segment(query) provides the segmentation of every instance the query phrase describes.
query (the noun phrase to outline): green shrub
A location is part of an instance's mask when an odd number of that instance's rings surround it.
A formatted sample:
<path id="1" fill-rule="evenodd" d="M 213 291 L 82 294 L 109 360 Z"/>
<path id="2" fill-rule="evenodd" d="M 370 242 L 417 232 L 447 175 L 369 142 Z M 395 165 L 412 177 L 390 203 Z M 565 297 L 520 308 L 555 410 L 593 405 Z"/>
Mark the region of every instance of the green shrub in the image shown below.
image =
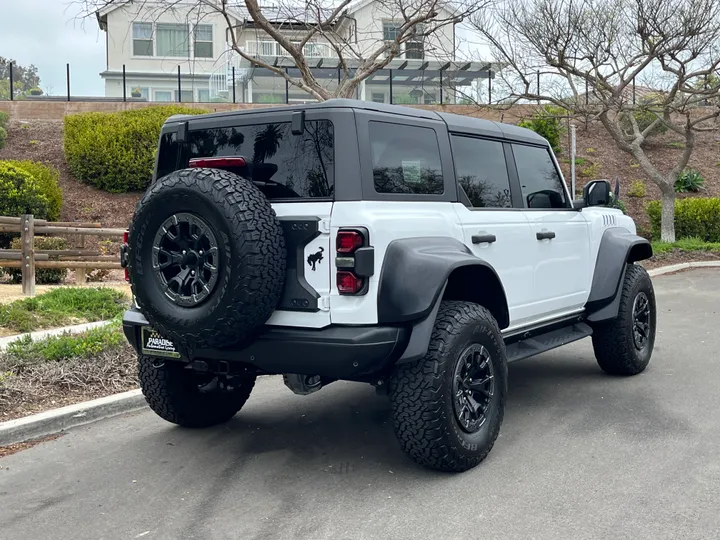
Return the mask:
<path id="1" fill-rule="evenodd" d="M 177 114 L 200 114 L 208 111 L 177 106 L 159 106 L 113 113 L 85 113 L 65 116 L 64 145 L 65 157 L 72 174 L 79 180 L 107 191 L 115 193 L 144 190 L 149 183 L 152 175 L 157 145 L 162 125 L 168 117 Z"/>
<path id="2" fill-rule="evenodd" d="M 583 178 L 595 179 L 599 176 L 600 170 L 600 165 L 597 163 L 591 163 L 582 168 L 578 171 L 578 175 Z"/>
<path id="3" fill-rule="evenodd" d="M 2 149 L 5 145 L 7 138 L 7 132 L 5 128 L 1 124 L 0 126 L 0 149 Z"/>
<path id="4" fill-rule="evenodd" d="M 645 183 L 641 180 L 634 180 L 631 185 L 628 191 L 628 196 L 636 198 L 642 198 L 646 196 L 646 187 Z"/>
<path id="5" fill-rule="evenodd" d="M 676 238 L 697 238 L 705 242 L 720 242 L 720 198 L 702 198 L 698 197 L 675 200 L 675 222 Z M 660 238 L 661 218 L 661 201 L 651 201 L 647 207 L 647 213 L 650 219 L 653 238 Z"/>
<path id="6" fill-rule="evenodd" d="M 5 112 L 4 111 L 0 111 L 0 127 L 5 127 L 7 124 L 9 120 L 9 115 Z"/>
<path id="7" fill-rule="evenodd" d="M 36 271 L 36 283 L 41 284 L 58 284 L 62 282 L 67 275 L 68 270 L 63 268 L 38 268 Z M 34 237 L 34 247 L 38 250 L 60 250 L 67 249 L 67 239 L 59 237 Z M 13 283 L 22 283 L 22 273 L 20 269 L 12 268 L 3 269 L 10 277 Z M 21 249 L 21 242 L 20 238 L 14 238 L 11 243 L 11 249 Z M 57 260 L 57 257 L 50 256 L 50 260 Z"/>
<path id="8" fill-rule="evenodd" d="M 48 198 L 42 191 L 40 184 L 31 173 L 22 168 L 7 162 L 0 161 L 0 216 L 19 216 L 23 214 L 32 214 L 39 218 L 46 219 L 50 205 Z"/>
<path id="9" fill-rule="evenodd" d="M 613 195 L 611 195 L 611 197 L 610 201 L 607 205 L 607 207 L 611 208 L 615 208 L 621 210 L 623 214 L 627 215 L 627 210 L 625 205 L 622 200 L 621 200 Z"/>
<path id="10" fill-rule="evenodd" d="M 565 114 L 564 110 L 554 106 L 547 105 L 535 112 L 532 118 L 523 120 L 517 126 L 529 129 L 545 138 L 550 144 L 553 150 L 557 155 L 561 150 L 560 141 L 562 129 L 561 126 L 561 117 Z"/>
<path id="11" fill-rule="evenodd" d="M 678 177 L 674 186 L 675 191 L 680 193 L 685 192 L 699 192 L 703 186 L 704 182 L 704 178 L 700 172 L 694 169 L 685 169 Z"/>
<path id="12" fill-rule="evenodd" d="M 59 172 L 54 168 L 45 164 L 28 160 L 22 161 L 16 161 L 10 160 L 5 162 L 20 168 L 28 172 L 34 177 L 42 192 L 48 199 L 49 205 L 46 219 L 50 221 L 57 221 L 60 215 L 63 199 L 62 191 L 59 185 Z"/>
<path id="13" fill-rule="evenodd" d="M 668 126 L 662 120 L 662 116 L 663 112 L 660 104 L 665 99 L 661 96 L 649 94 L 638 101 L 636 110 L 632 113 L 636 121 L 641 132 L 648 128 L 659 116 L 661 119 L 649 133 L 648 136 L 664 133 L 668 130 Z M 620 127 L 627 133 L 633 132 L 632 124 L 627 115 L 631 113 L 627 113 L 620 118 Z"/>

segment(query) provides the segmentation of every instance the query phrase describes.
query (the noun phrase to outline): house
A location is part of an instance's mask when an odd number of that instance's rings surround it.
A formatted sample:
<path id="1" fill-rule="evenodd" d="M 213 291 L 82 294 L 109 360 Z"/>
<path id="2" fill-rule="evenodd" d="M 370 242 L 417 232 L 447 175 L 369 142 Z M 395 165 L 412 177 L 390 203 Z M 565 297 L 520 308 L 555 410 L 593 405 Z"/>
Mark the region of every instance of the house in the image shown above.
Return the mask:
<path id="1" fill-rule="evenodd" d="M 286 82 L 284 78 L 265 68 L 258 67 L 230 49 L 228 20 L 205 2 L 176 0 L 172 2 L 134 1 L 109 3 L 97 13 L 97 21 L 106 35 L 107 69 L 100 74 L 104 80 L 106 97 L 134 97 L 152 101 L 276 103 L 313 101 L 312 96 Z M 458 88 L 470 87 L 476 80 L 493 76 L 493 63 L 457 61 L 455 57 L 456 43 L 454 25 L 448 25 L 429 36 L 408 41 L 386 69 L 375 73 L 361 84 L 356 98 L 388 103 L 454 103 Z M 343 55 L 351 70 L 359 66 L 360 60 L 373 53 L 385 41 L 394 40 L 400 24 L 379 0 L 357 0 L 337 20 L 333 29 L 347 45 L 348 53 Z M 230 18 L 243 51 L 299 78 L 299 72 L 287 51 L 260 29 L 240 7 L 235 7 Z M 303 54 L 310 62 L 313 74 L 329 88 L 337 84 L 341 75 L 337 52 L 323 36 L 317 35 L 303 47 Z M 289 8 L 263 7 L 263 14 L 291 40 L 297 42 L 304 36 L 312 17 L 304 8 L 291 13 Z"/>

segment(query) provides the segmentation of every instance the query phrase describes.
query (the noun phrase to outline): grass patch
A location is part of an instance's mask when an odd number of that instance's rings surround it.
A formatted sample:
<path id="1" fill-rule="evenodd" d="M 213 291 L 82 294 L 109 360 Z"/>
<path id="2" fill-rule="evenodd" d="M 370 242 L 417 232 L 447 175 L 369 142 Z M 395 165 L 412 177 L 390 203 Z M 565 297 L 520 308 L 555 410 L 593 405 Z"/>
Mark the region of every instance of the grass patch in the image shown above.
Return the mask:
<path id="1" fill-rule="evenodd" d="M 66 325 L 110 319 L 123 312 L 127 299 L 123 293 L 109 288 L 59 288 L 32 298 L 18 300 L 9 304 L 0 305 L 0 326 L 20 333 Z"/>
<path id="2" fill-rule="evenodd" d="M 16 372 L 24 366 L 39 363 L 64 361 L 74 358 L 89 358 L 108 350 L 120 347 L 126 341 L 122 332 L 120 318 L 116 317 L 109 325 L 93 329 L 77 334 L 65 334 L 34 341 L 28 335 L 9 344 L 6 352 L 5 365 L 0 368 L 0 372 L 4 370 Z"/>
<path id="3" fill-rule="evenodd" d="M 666 144 L 668 145 L 667 146 L 674 148 L 680 149 L 684 149 L 685 147 L 685 143 L 681 142 L 670 142 Z"/>
<path id="4" fill-rule="evenodd" d="M 672 243 L 657 241 L 652 242 L 653 253 L 656 255 L 668 253 L 676 249 L 686 251 L 705 251 L 715 253 L 720 253 L 720 243 L 712 242 L 705 242 L 697 238 L 684 238 Z"/>
<path id="5" fill-rule="evenodd" d="M 107 395 L 137 387 L 137 356 L 126 341 L 121 329 L 121 319 L 118 315 L 109 325 L 79 334 L 66 334 L 33 341 L 27 337 L 10 344 L 5 352 L 0 353 L 0 417 L 15 417 L 73 402 L 81 401 Z"/>

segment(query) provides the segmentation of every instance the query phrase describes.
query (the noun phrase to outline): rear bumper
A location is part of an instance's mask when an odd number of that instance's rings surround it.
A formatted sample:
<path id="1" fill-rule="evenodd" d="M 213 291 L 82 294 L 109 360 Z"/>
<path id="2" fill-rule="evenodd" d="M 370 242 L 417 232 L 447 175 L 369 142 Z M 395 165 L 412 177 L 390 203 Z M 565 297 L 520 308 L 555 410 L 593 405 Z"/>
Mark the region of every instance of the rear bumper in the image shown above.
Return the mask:
<path id="1" fill-rule="evenodd" d="M 207 360 L 253 367 L 262 372 L 271 374 L 292 373 L 340 379 L 360 379 L 386 370 L 403 354 L 409 340 L 410 330 L 402 326 L 331 326 L 321 329 L 313 329 L 278 327 L 266 327 L 254 342 L 243 348 L 203 349 L 195 351 L 192 360 Z M 149 323 L 139 310 L 132 309 L 123 314 L 123 330 L 130 344 L 142 355 L 140 329 Z"/>

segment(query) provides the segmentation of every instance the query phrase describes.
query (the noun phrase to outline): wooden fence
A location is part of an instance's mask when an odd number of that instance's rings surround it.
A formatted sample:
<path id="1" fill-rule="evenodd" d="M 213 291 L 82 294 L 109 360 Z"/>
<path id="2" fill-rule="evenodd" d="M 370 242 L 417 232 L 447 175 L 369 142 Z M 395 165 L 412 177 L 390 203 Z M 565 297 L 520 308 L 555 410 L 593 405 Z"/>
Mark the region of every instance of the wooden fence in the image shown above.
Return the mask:
<path id="1" fill-rule="evenodd" d="M 0 216 L 0 233 L 19 233 L 21 237 L 21 249 L 0 249 L 0 266 L 8 268 L 20 268 L 22 273 L 22 291 L 26 296 L 35 296 L 35 268 L 62 268 L 75 269 L 77 283 L 86 283 L 86 270 L 99 269 L 120 269 L 119 256 L 106 256 L 99 252 L 85 249 L 85 236 L 114 237 L 123 237 L 125 229 L 104 228 L 98 223 L 54 222 L 38 219 L 34 219 L 33 215 L 28 214 L 21 217 L 8 217 Z M 56 250 L 35 249 L 34 242 L 35 235 L 54 235 L 75 238 L 74 249 Z"/>

